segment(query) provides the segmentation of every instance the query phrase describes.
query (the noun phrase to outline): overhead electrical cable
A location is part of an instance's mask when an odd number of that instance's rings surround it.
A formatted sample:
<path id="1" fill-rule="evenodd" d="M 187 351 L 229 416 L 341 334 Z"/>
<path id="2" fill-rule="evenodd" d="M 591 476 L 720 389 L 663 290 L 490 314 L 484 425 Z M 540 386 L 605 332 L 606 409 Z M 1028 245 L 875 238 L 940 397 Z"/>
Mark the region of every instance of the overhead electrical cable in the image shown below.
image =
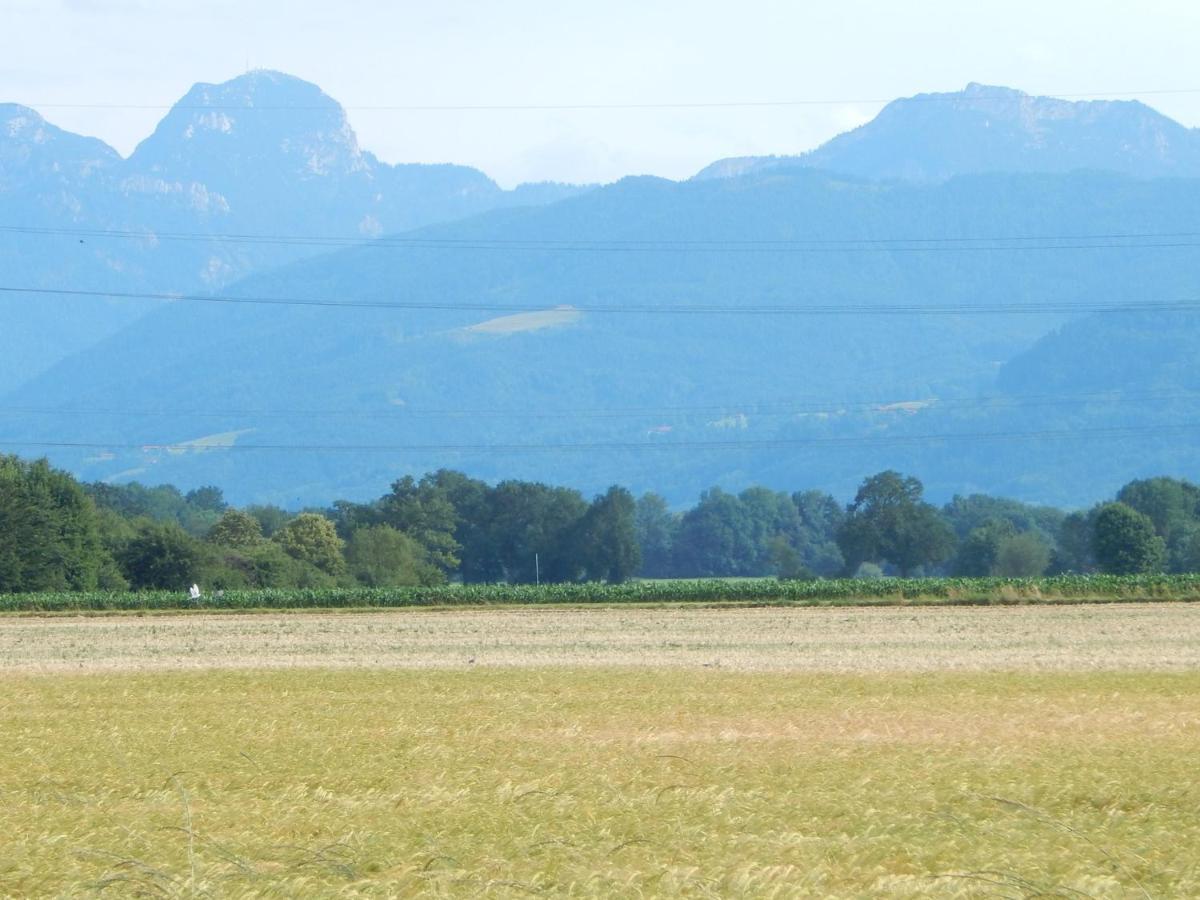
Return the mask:
<path id="1" fill-rule="evenodd" d="M 679 315 L 774 315 L 797 316 L 886 315 L 1007 315 L 1011 314 L 1058 315 L 1080 313 L 1190 312 L 1200 310 L 1200 299 L 1174 301 L 1078 302 L 1057 301 L 1036 303 L 868 304 L 857 303 L 793 305 L 725 304 L 562 304 L 549 307 L 527 304 L 470 302 L 328 300 L 281 297 L 208 295 L 86 290 L 59 288 L 0 286 L 0 293 L 217 304 L 388 310 L 429 310 L 517 314 L 526 313 L 564 313 Z"/>
<path id="2" fill-rule="evenodd" d="M 1106 233 L 1015 236 L 895 237 L 760 239 L 631 239 L 455 238 L 414 236 L 350 237 L 239 233 L 164 232 L 133 229 L 109 229 L 0 225 L 0 234 L 131 240 L 151 242 L 169 241 L 292 246 L 349 247 L 388 249 L 610 253 L 792 253 L 800 254 L 978 252 L 1200 248 L 1200 231 Z"/>
<path id="3" fill-rule="evenodd" d="M 768 417 L 831 415 L 853 412 L 901 414 L 925 410 L 1000 409 L 1013 407 L 1066 406 L 1098 402 L 1110 405 L 1142 404 L 1151 402 L 1200 401 L 1200 391 L 1161 390 L 1157 391 L 1100 391 L 1069 395 L 986 395 L 978 397 L 896 399 L 872 401 L 826 401 L 820 405 L 807 404 L 803 401 L 754 401 L 692 406 L 658 406 L 615 408 L 589 408 L 543 411 L 524 409 L 444 409 L 396 406 L 360 410 L 332 409 L 190 409 L 186 408 L 148 409 L 61 408 L 38 406 L 0 406 L 0 415 L 50 415 L 161 418 L 165 417 L 275 419 L 323 418 L 385 420 L 452 418 L 519 420 L 564 420 L 669 417 L 685 415 Z"/>
<path id="4" fill-rule="evenodd" d="M 802 98 L 796 99 L 675 102 L 555 103 L 503 103 L 495 104 L 473 103 L 447 104 L 338 104 L 331 99 L 328 104 L 261 104 L 196 103 L 148 104 L 98 102 L 50 102 L 24 105 L 39 109 L 86 109 L 159 111 L 172 110 L 241 112 L 256 111 L 327 111 L 336 110 L 374 112 L 512 112 L 535 111 L 580 111 L 742 109 L 853 105 L 881 105 L 897 102 L 937 103 L 942 102 L 1010 102 L 1016 97 L 1031 97 L 1053 99 L 1093 99 L 1200 94 L 1200 88 L 1159 89 L 1086 92 L 1040 92 L 1035 95 L 1004 90 L 993 93 L 975 92 L 965 96 L 960 93 L 928 93 L 909 97 L 869 98 Z"/>
<path id="5" fill-rule="evenodd" d="M 1134 437 L 1142 435 L 1190 432 L 1200 429 L 1200 421 L 1173 425 L 1020 431 L 971 432 L 928 434 L 765 439 L 757 440 L 661 440 L 565 443 L 501 443 L 481 444 L 459 443 L 397 444 L 241 444 L 216 445 L 191 442 L 150 442 L 134 443 L 79 441 L 0 440 L 0 446 L 53 449 L 130 450 L 176 453 L 195 452 L 205 453 L 237 451 L 308 452 L 475 453 L 574 452 L 599 452 L 705 450 L 721 451 L 814 446 L 865 446 L 941 442 L 958 442 L 1024 440 L 1092 439 Z"/>

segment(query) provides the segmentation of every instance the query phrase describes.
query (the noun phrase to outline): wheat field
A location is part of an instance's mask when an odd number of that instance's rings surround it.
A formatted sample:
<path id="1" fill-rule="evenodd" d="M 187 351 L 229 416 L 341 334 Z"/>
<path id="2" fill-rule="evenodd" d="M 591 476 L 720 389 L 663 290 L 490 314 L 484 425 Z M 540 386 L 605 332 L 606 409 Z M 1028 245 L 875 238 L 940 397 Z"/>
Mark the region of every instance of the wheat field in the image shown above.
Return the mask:
<path id="1" fill-rule="evenodd" d="M 936 610 L 691 610 L 407 612 L 381 614 L 0 620 L 0 896 L 202 897 L 1200 897 L 1200 786 L 1193 775 L 1200 745 L 1200 672 L 1195 663 L 1198 623 L 1188 607 L 1149 606 Z"/>

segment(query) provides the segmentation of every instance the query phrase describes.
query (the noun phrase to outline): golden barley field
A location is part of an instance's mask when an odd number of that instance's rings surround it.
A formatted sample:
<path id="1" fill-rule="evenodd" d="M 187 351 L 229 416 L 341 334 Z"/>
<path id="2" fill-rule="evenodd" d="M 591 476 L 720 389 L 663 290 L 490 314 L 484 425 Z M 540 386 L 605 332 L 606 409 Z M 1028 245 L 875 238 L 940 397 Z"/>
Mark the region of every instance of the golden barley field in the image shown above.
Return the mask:
<path id="1" fill-rule="evenodd" d="M 506 611 L 346 615 L 0 620 L 0 895 L 150 897 L 1200 897 L 1200 670 L 1194 665 L 1199 625 L 1187 606 L 1039 610 L 736 610 L 623 610 L 616 619 L 543 609 L 517 618 Z"/>

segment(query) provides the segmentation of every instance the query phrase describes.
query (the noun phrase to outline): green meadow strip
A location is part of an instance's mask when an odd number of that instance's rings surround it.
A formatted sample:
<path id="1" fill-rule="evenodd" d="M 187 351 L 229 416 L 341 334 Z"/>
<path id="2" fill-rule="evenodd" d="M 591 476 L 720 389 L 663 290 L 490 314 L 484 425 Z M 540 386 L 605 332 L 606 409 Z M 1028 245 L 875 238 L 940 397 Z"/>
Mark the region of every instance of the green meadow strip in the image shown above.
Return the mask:
<path id="1" fill-rule="evenodd" d="M 185 592 L 54 592 L 0 595 L 0 612 L 79 612 L 102 611 L 333 609 L 437 606 L 716 603 L 781 603 L 811 605 L 994 605 L 1035 603 L 1175 601 L 1200 601 L 1200 574 L 1179 575 L 1072 575 L 1025 579 L 1003 578 L 842 579 L 807 581 L 753 580 L 687 580 L 632 582 L 623 584 L 481 585 L 450 584 L 435 587 L 235 590 L 206 594 L 192 601 Z"/>

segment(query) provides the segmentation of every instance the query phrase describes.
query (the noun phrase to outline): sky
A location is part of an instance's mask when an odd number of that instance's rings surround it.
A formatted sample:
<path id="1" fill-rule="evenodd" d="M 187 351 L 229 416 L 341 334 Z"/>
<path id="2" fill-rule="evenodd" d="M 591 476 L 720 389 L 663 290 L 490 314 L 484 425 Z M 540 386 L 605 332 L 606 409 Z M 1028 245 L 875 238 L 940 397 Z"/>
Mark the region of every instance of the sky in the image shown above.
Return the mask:
<path id="1" fill-rule="evenodd" d="M 166 109 L 87 109 L 59 104 L 169 107 L 196 82 L 222 82 L 253 67 L 277 69 L 314 82 L 345 106 L 361 145 L 387 162 L 451 162 L 476 166 L 507 187 L 523 181 L 607 182 L 632 173 L 684 178 L 724 156 L 800 153 L 869 120 L 887 99 L 924 92 L 959 90 L 971 81 L 1013 87 L 1037 94 L 1138 98 L 1190 127 L 1200 126 L 1200 4 L 1192 0 L 1052 0 L 906 0 L 745 0 L 735 3 L 706 0 L 492 0 L 338 0 L 0 0 L 0 101 L 31 105 L 62 128 L 101 138 L 126 155 L 151 131 Z M 372 106 L 507 106 L 746 103 L 809 100 L 840 102 L 752 108 L 396 111 L 357 109 Z"/>

